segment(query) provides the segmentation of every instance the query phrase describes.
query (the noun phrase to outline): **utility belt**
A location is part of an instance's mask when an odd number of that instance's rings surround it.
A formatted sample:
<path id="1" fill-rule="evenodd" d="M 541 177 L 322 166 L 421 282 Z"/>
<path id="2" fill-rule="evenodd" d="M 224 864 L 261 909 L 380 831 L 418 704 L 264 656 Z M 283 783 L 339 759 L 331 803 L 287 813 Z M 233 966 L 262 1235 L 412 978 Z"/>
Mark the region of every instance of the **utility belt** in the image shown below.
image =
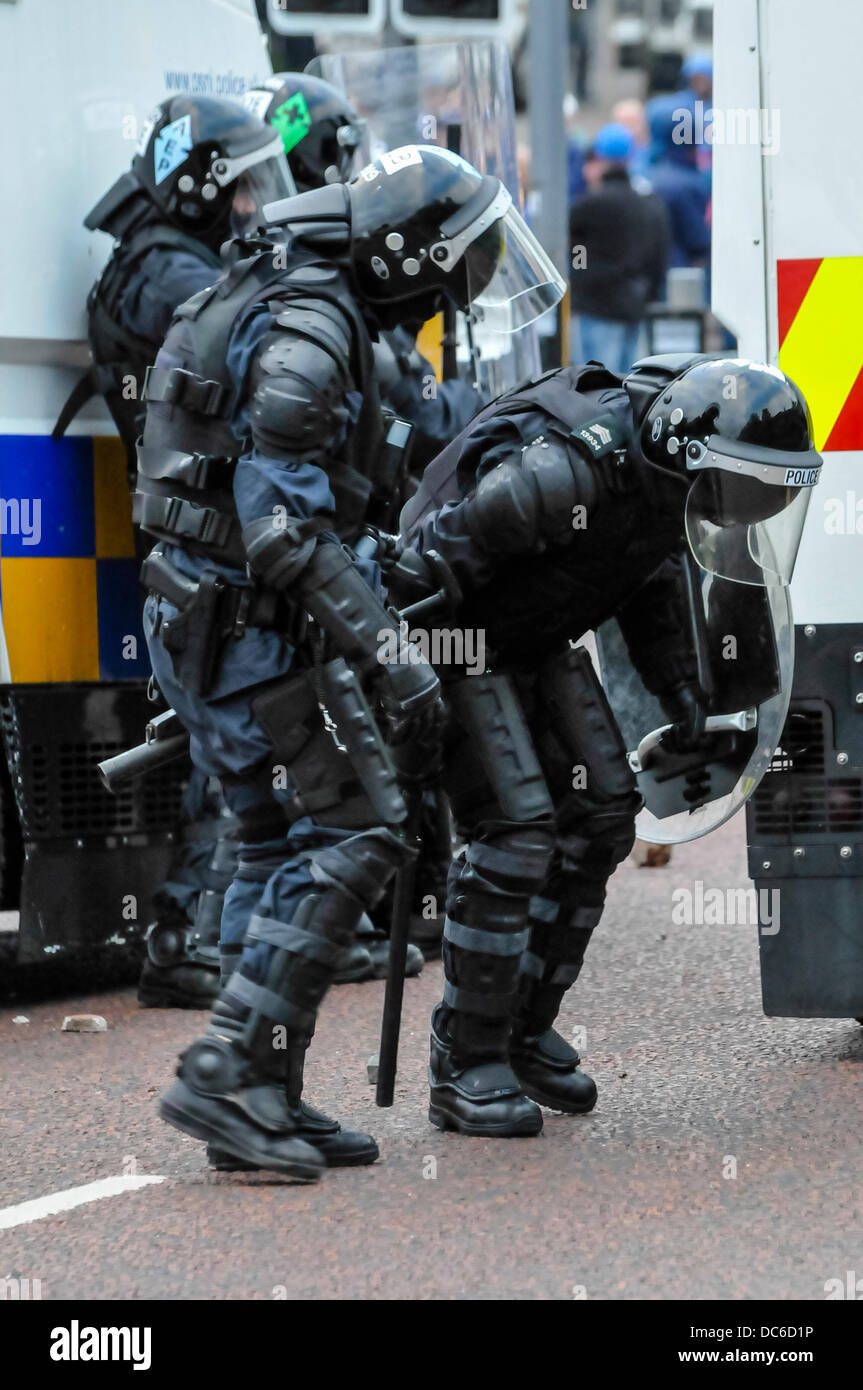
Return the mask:
<path id="1" fill-rule="evenodd" d="M 177 617 L 160 621 L 155 630 L 172 659 L 175 677 L 186 690 L 198 697 L 206 697 L 213 687 L 226 642 L 243 639 L 247 627 L 279 630 L 294 646 L 304 639 L 307 623 L 306 614 L 282 594 L 252 586 L 232 585 L 215 570 L 207 570 L 196 580 L 179 571 L 157 547 L 143 563 L 140 574 L 143 586 L 178 609 Z"/>

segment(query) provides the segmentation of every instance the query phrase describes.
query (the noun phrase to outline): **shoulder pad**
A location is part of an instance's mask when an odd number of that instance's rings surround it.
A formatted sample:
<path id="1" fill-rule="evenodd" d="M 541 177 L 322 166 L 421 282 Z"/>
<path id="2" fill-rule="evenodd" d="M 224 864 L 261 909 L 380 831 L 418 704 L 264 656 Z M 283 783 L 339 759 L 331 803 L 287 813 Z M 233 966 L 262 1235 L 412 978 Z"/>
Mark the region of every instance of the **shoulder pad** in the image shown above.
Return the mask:
<path id="1" fill-rule="evenodd" d="M 286 279 L 286 283 L 312 288 L 326 284 L 331 284 L 339 278 L 340 272 L 336 266 L 324 263 L 315 263 L 311 264 L 301 264 L 289 270 Z"/>
<path id="2" fill-rule="evenodd" d="M 586 508 L 588 513 L 595 507 L 599 494 L 598 482 L 590 465 L 578 449 L 553 438 L 537 440 L 523 449 L 521 459 L 521 472 L 529 479 L 539 506 L 542 532 L 548 539 L 562 530 L 568 540 L 571 533 L 572 508 L 577 505 Z"/>
<path id="3" fill-rule="evenodd" d="M 256 447 L 275 457 L 294 459 L 300 456 L 311 462 L 324 457 L 340 440 L 348 419 L 345 393 L 351 386 L 348 364 L 314 338 L 280 328 L 264 337 L 255 366 L 256 388 L 251 409 L 251 430 Z"/>
<path id="4" fill-rule="evenodd" d="M 275 328 L 292 337 L 303 339 L 329 353 L 339 368 L 346 372 L 350 370 L 352 341 L 350 325 L 335 305 L 312 299 L 303 299 L 291 302 L 276 315 L 274 322 Z"/>
<path id="5" fill-rule="evenodd" d="M 191 320 L 195 320 L 210 301 L 216 292 L 214 284 L 200 290 L 178 306 L 174 311 L 174 316 Z"/>

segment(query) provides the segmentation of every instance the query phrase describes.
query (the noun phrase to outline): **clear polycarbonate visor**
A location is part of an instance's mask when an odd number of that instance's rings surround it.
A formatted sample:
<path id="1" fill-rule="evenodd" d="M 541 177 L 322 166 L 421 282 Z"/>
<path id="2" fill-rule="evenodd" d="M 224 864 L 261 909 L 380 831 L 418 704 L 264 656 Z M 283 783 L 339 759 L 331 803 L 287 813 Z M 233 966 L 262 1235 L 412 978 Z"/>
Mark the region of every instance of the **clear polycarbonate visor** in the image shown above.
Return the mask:
<path id="1" fill-rule="evenodd" d="M 505 210 L 465 253 L 468 297 L 474 320 L 492 333 L 512 334 L 532 323 L 557 305 L 566 293 L 566 283 L 512 202 L 507 190 L 502 188 L 501 193 L 507 200 Z M 496 252 L 497 258 L 489 280 L 489 251 Z"/>
<path id="2" fill-rule="evenodd" d="M 813 449 L 804 454 L 762 449 L 755 446 L 731 445 L 714 437 L 704 446 L 693 443 L 687 447 L 687 467 L 700 470 L 690 489 L 685 507 L 685 525 L 688 544 L 697 563 L 709 572 L 736 582 L 763 586 L 790 584 L 812 491 L 820 472 L 821 458 Z M 746 449 L 746 458 L 728 449 Z"/>
<path id="3" fill-rule="evenodd" d="M 251 235 L 259 225 L 265 225 L 263 210 L 267 204 L 295 195 L 296 187 L 289 168 L 280 135 L 273 142 L 243 157 L 218 163 L 228 165 L 230 176 L 222 175 L 221 181 L 223 186 L 236 180 L 231 215 L 232 230 L 236 236 Z"/>

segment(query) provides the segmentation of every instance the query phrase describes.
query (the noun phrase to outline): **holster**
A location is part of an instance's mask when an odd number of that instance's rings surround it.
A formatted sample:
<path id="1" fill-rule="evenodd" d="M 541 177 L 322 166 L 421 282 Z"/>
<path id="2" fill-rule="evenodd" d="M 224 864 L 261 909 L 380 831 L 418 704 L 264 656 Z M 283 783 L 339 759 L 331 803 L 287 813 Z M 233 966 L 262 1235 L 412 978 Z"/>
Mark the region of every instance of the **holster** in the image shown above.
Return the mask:
<path id="1" fill-rule="evenodd" d="M 144 587 L 164 598 L 179 610 L 176 618 L 163 621 L 160 630 L 161 641 L 171 656 L 175 677 L 193 696 L 206 697 L 214 684 L 225 643 L 230 638 L 241 638 L 247 626 L 274 627 L 278 625 L 287 629 L 298 614 L 273 591 L 229 585 L 216 571 L 207 570 L 196 580 L 179 571 L 157 547 L 142 563 L 141 580 Z M 299 641 L 302 634 L 295 622 L 290 635 L 293 641 Z"/>
<path id="2" fill-rule="evenodd" d="M 162 643 L 171 656 L 175 677 L 185 690 L 198 697 L 206 697 L 212 688 L 223 647 L 224 632 L 221 620 L 221 602 L 225 589 L 225 582 L 216 572 L 207 570 L 197 582 L 189 581 L 190 593 L 186 604 L 174 619 L 163 621 L 160 632 Z"/>

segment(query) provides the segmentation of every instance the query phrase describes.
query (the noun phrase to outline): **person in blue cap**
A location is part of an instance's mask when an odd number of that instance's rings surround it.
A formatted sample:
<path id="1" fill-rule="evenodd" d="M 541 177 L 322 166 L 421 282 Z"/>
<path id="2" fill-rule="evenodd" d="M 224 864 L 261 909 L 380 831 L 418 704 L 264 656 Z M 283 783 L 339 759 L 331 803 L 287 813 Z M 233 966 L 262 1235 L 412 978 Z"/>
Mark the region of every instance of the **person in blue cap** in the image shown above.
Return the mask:
<path id="1" fill-rule="evenodd" d="M 633 187 L 628 170 L 634 147 L 634 135 L 624 124 L 612 123 L 599 130 L 585 161 L 586 193 L 576 200 L 570 212 L 571 293 L 574 318 L 573 351 L 575 361 L 600 361 L 614 372 L 626 372 L 638 354 L 638 333 L 648 303 L 660 295 L 665 274 L 669 244 L 669 222 L 662 201 L 651 192 L 639 192 Z"/>
<path id="2" fill-rule="evenodd" d="M 676 94 L 679 106 L 690 109 L 693 117 L 693 135 L 696 152 L 696 165 L 707 179 L 709 188 L 712 159 L 712 139 L 708 131 L 712 125 L 712 110 L 713 65 L 711 56 L 706 53 L 696 53 L 689 56 L 682 65 L 681 76 L 686 84 L 682 90 Z"/>
<path id="3" fill-rule="evenodd" d="M 681 75 L 684 79 L 688 90 L 692 92 L 695 98 L 709 105 L 712 99 L 713 71 L 713 62 L 709 53 L 695 53 L 686 58 L 681 69 Z"/>
<path id="4" fill-rule="evenodd" d="M 647 114 L 651 140 L 650 159 L 647 173 L 655 193 L 662 199 L 668 213 L 671 229 L 670 267 L 706 266 L 709 258 L 710 235 L 708 222 L 709 184 L 697 166 L 697 145 L 694 139 L 695 123 L 681 93 L 657 96 L 648 103 Z"/>

